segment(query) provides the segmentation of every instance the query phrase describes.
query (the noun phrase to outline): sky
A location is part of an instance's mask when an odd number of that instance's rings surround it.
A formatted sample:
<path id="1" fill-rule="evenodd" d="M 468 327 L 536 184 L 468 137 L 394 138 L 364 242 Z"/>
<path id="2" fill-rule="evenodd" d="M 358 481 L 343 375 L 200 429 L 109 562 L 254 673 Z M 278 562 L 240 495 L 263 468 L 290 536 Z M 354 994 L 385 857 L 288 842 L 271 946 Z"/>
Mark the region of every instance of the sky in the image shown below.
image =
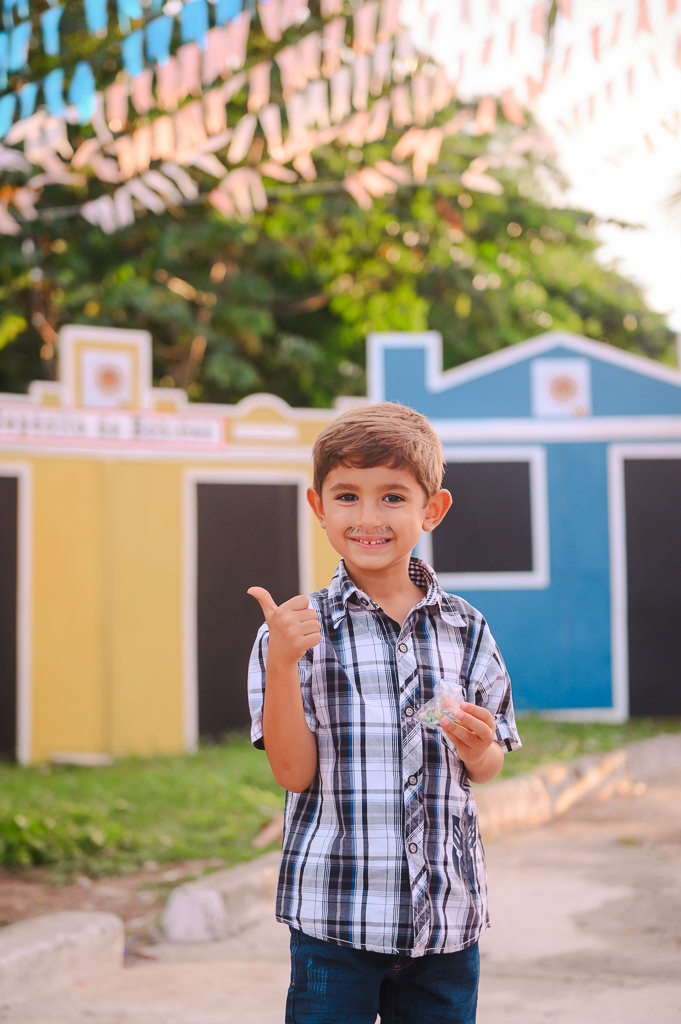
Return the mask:
<path id="1" fill-rule="evenodd" d="M 417 44 L 430 52 L 450 70 L 463 101 L 488 92 L 500 96 L 507 89 L 533 113 L 556 147 L 558 163 L 570 181 L 568 201 L 600 215 L 646 226 L 636 231 L 605 225 L 599 230 L 605 244 L 601 255 L 642 286 L 651 307 L 667 315 L 671 328 L 681 333 L 681 199 L 675 211 L 669 198 L 681 189 L 681 0 L 560 0 L 548 62 L 544 29 L 546 4 L 532 0 L 403 0 L 404 17 L 412 26 Z"/>

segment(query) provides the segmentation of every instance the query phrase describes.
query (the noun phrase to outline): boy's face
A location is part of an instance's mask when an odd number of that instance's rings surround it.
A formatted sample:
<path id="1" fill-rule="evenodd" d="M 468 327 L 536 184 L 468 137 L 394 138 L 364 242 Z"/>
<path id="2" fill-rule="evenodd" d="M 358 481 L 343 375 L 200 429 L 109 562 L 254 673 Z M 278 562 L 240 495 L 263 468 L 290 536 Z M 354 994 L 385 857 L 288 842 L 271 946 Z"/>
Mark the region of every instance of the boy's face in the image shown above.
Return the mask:
<path id="1" fill-rule="evenodd" d="M 451 495 L 442 489 L 428 499 L 411 470 L 405 467 L 393 468 L 382 466 L 359 468 L 340 465 L 329 472 L 323 483 L 321 496 L 310 488 L 308 500 L 334 548 L 344 559 L 351 577 L 354 569 L 360 573 L 385 573 L 403 563 L 406 570 L 411 553 L 423 530 L 432 530 L 442 519 L 451 505 Z"/>

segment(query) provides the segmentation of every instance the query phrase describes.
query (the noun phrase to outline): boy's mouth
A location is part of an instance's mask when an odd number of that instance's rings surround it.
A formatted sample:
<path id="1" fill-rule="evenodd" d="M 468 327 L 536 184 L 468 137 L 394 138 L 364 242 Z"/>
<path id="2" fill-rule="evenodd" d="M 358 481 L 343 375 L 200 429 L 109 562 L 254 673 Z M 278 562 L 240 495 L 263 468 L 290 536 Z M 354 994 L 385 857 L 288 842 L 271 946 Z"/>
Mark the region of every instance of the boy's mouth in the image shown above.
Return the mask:
<path id="1" fill-rule="evenodd" d="M 381 546 L 390 542 L 390 537 L 374 538 L 368 538 L 352 536 L 349 539 L 354 542 L 367 547 Z"/>

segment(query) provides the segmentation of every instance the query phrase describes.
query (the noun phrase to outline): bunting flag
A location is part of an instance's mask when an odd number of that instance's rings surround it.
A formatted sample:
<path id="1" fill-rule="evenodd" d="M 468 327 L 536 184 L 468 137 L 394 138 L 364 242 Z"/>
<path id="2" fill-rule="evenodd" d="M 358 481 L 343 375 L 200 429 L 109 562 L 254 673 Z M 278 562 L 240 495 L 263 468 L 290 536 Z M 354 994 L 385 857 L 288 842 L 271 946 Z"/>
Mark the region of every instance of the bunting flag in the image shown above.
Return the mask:
<path id="1" fill-rule="evenodd" d="M 315 151 L 333 142 L 360 149 L 384 136 L 390 124 L 403 133 L 386 167 L 361 167 L 342 186 L 362 204 L 410 180 L 424 181 L 439 158 L 443 138 L 462 129 L 477 135 L 493 133 L 499 116 L 525 132 L 527 106 L 538 106 L 551 81 L 560 76 L 566 81 L 560 123 L 565 131 L 600 121 L 609 104 L 648 81 L 661 81 L 669 66 L 681 73 L 681 0 L 642 0 L 596 16 L 586 28 L 576 25 L 575 0 L 560 0 L 556 24 L 560 30 L 550 60 L 545 58 L 544 44 L 549 7 L 547 0 L 521 7 L 493 0 L 483 5 L 456 0 L 441 15 L 457 18 L 458 32 L 446 32 L 423 0 L 421 22 L 430 47 L 440 38 L 448 46 L 451 72 L 423 56 L 424 47 L 400 24 L 401 0 L 320 0 L 321 19 L 304 28 L 309 12 L 308 0 L 259 0 L 247 11 L 242 0 L 179 0 L 176 9 L 159 1 L 116 0 L 121 72 L 98 93 L 89 61 L 53 69 L 40 80 L 15 81 L 12 91 L 0 96 L 0 155 L 8 152 L 40 169 L 9 199 L 0 223 L 13 233 L 21 221 L 40 216 L 42 191 L 51 183 L 96 178 L 112 188 L 111 193 L 83 204 L 83 216 L 109 231 L 130 223 L 141 207 L 156 212 L 197 196 L 195 174 L 207 174 L 219 183 L 209 194 L 213 207 L 243 218 L 262 208 L 265 179 L 292 184 L 316 179 Z M 33 39 L 27 0 L 3 0 L 4 31 L 0 33 L 0 81 L 7 88 L 10 75 L 26 76 L 35 47 L 52 58 L 60 54 L 63 6 L 55 1 L 36 20 L 41 38 Z M 461 115 L 442 126 L 433 126 L 433 117 L 466 89 L 471 68 L 482 69 L 496 85 Z M 462 178 L 467 188 L 498 193 L 493 162 L 473 161 Z M 659 112 L 656 131 L 674 139 L 681 131 L 676 89 Z M 83 0 L 83 18 L 88 32 L 102 34 L 110 26 L 104 0 Z M 271 59 L 247 64 L 248 43 L 254 18 L 271 46 Z M 585 59 L 603 70 L 603 81 L 587 95 L 580 89 Z M 634 38 L 641 49 L 639 61 L 613 68 L 611 57 Z M 650 150 L 658 145 L 659 136 L 650 128 L 639 136 Z M 239 92 L 246 100 L 237 118 L 230 103 Z M 282 108 L 270 101 L 277 84 L 285 95 Z M 94 136 L 84 138 L 78 126 L 91 123 Z"/>

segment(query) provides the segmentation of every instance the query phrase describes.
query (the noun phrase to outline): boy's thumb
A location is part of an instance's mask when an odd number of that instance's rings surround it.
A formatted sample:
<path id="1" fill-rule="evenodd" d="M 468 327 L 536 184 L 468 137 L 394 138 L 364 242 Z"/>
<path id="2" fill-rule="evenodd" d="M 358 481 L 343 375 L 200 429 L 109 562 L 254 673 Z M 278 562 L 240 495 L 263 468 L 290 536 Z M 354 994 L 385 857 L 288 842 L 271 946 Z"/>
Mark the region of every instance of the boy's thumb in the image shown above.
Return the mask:
<path id="1" fill-rule="evenodd" d="M 278 607 L 270 594 L 266 589 L 259 587 L 252 587 L 247 590 L 247 593 L 256 599 L 260 605 L 266 620 L 269 620 L 269 617 Z"/>

